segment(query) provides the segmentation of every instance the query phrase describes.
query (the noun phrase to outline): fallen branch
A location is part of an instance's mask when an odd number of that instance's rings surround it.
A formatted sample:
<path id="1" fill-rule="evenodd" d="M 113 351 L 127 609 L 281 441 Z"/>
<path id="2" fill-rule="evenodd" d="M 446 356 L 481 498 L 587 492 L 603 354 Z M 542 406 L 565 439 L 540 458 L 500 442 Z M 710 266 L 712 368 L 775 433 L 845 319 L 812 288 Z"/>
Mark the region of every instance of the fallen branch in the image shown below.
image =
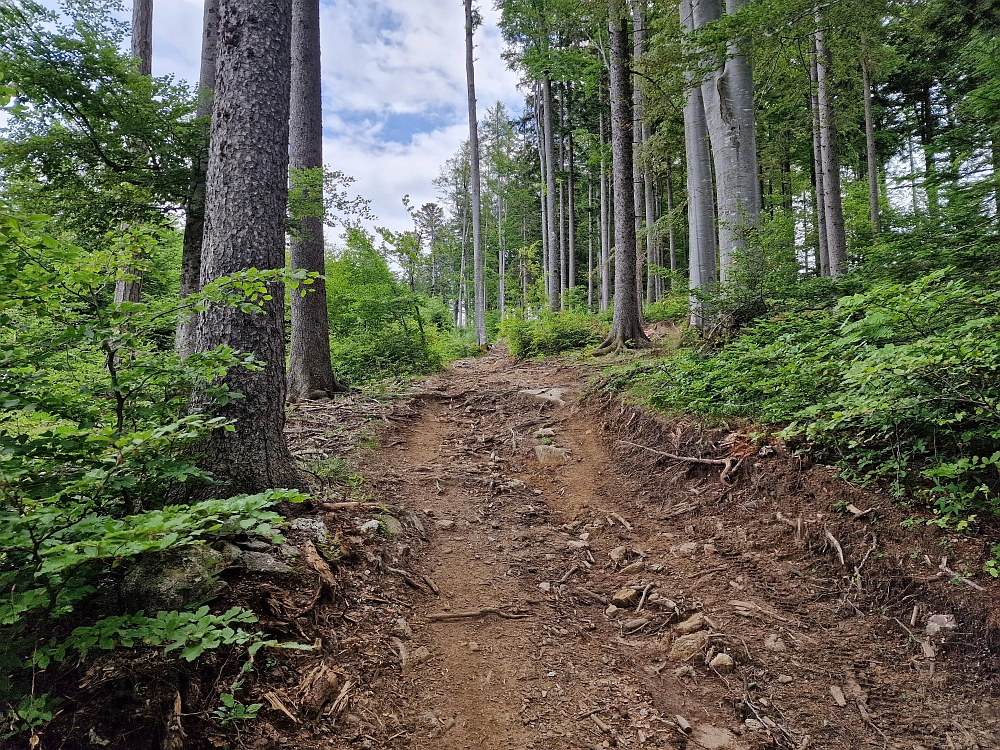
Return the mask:
<path id="1" fill-rule="evenodd" d="M 580 586 L 574 588 L 572 593 L 582 596 L 603 604 L 608 604 L 607 599 L 592 591 Z"/>
<path id="2" fill-rule="evenodd" d="M 967 578 L 960 575 L 951 569 L 946 564 L 948 558 L 943 558 L 941 563 L 939 566 L 939 570 L 948 575 L 954 580 L 956 580 L 966 584 L 978 591 L 985 591 L 984 587 Z"/>
<path id="3" fill-rule="evenodd" d="M 662 451 L 628 441 L 618 440 L 619 443 L 643 450 L 663 457 L 682 462 L 706 465 L 716 465 L 724 467 L 720 475 L 720 480 L 723 484 L 728 485 L 728 477 L 734 470 L 732 458 L 720 459 L 711 459 L 679 455 Z M 740 461 L 735 468 L 738 468 L 742 461 Z"/>
<path id="4" fill-rule="evenodd" d="M 824 528 L 826 538 L 831 542 L 837 553 L 840 563 L 846 568 L 846 564 L 843 550 L 839 542 L 828 529 Z"/>
<path id="5" fill-rule="evenodd" d="M 400 576 L 408 585 L 422 593 L 426 593 L 426 589 L 416 580 L 403 570 L 391 567 L 387 567 L 388 572 L 390 572 Z"/>
<path id="6" fill-rule="evenodd" d="M 637 614 L 639 613 L 645 603 L 647 597 L 654 584 L 650 583 L 645 586 L 643 591 L 639 602 L 635 612 Z"/>
<path id="7" fill-rule="evenodd" d="M 435 613 L 428 615 L 428 620 L 433 622 L 454 620 L 470 618 L 477 618 L 492 614 L 505 619 L 517 620 L 531 617 L 533 615 L 527 614 L 514 614 L 503 611 L 497 608 L 481 608 L 483 609 L 461 612 L 449 612 Z"/>

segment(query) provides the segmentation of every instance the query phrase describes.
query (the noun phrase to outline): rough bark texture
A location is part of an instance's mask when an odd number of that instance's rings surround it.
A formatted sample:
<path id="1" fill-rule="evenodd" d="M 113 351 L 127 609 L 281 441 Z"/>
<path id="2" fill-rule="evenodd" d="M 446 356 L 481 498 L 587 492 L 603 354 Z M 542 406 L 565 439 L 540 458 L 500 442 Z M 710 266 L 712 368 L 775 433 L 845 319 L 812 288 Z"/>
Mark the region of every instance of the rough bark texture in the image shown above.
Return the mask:
<path id="1" fill-rule="evenodd" d="M 816 216 L 817 242 L 817 258 L 820 275 L 824 277 L 830 276 L 830 261 L 826 221 L 827 211 L 827 205 L 822 166 L 821 129 L 817 91 L 817 65 L 816 56 L 813 52 L 810 56 L 810 72 L 812 85 L 811 100 L 813 124 L 813 158 Z"/>
<path id="2" fill-rule="evenodd" d="M 685 146 L 688 182 L 689 262 L 690 287 L 692 291 L 708 289 L 717 281 L 715 221 L 711 158 L 706 120 L 701 87 L 693 86 L 689 92 L 684 111 Z M 690 305 L 691 313 L 691 325 L 698 328 L 705 328 L 710 322 L 703 304 L 692 294 Z M 691 4 L 691 0 L 682 0 L 680 8 L 682 21 L 688 34 L 695 29 Z"/>
<path id="3" fill-rule="evenodd" d="M 608 309 L 610 302 L 610 227 L 608 197 L 608 185 L 606 172 L 604 119 L 602 110 L 599 116 L 600 143 L 601 147 L 600 178 L 600 233 L 601 237 L 600 258 L 600 279 L 601 277 L 599 308 L 602 313 Z"/>
<path id="4" fill-rule="evenodd" d="M 557 311 L 560 307 L 560 280 L 558 264 L 558 240 L 555 222 L 557 213 L 556 208 L 556 188 L 552 112 L 553 102 L 550 79 L 546 76 L 542 82 L 543 106 L 543 133 L 545 162 L 547 231 L 549 255 L 549 262 L 546 270 L 549 281 L 548 288 L 550 310 Z"/>
<path id="5" fill-rule="evenodd" d="M 542 235 L 542 260 L 541 265 L 546 295 L 549 295 L 549 277 L 548 273 L 549 245 L 548 217 L 546 191 L 543 187 L 539 192 Z M 541 87 L 536 82 L 535 87 L 534 112 L 538 137 L 537 141 L 540 167 L 540 174 L 543 180 L 546 180 L 547 171 L 544 147 L 544 119 L 541 108 Z"/>
<path id="6" fill-rule="evenodd" d="M 337 379 L 332 371 L 325 276 L 325 249 L 323 220 L 316 215 L 300 219 L 298 236 L 291 238 L 289 250 L 291 268 L 304 270 L 321 275 L 312 284 L 293 291 L 291 302 L 291 336 L 288 377 L 288 396 L 291 401 L 325 397 L 348 390 Z M 323 169 L 323 137 L 319 0 L 293 0 L 289 152 L 291 169 Z M 318 213 L 322 211 L 323 194 L 321 189 L 318 194 L 302 196 L 314 202 Z"/>
<path id="7" fill-rule="evenodd" d="M 205 208 L 205 183 L 208 160 L 208 142 L 206 138 L 203 151 L 192 166 L 192 182 L 185 208 L 185 219 L 180 286 L 180 296 L 182 300 L 200 289 L 200 278 Z M 219 0 L 205 0 L 204 11 L 197 117 L 203 120 L 211 116 L 213 106 L 217 64 Z M 182 320 L 177 327 L 176 350 L 183 357 L 193 352 L 194 320 Z"/>
<path id="8" fill-rule="evenodd" d="M 285 216 L 287 200 L 288 137 L 292 0 L 221 0 L 219 11 L 219 55 L 206 192 L 206 215 L 201 286 L 221 277 L 253 268 L 263 270 L 282 269 L 285 259 Z M 294 487 L 302 484 L 283 435 L 285 415 L 284 285 L 280 282 L 269 285 L 270 300 L 265 302 L 262 313 L 248 314 L 227 306 L 215 306 L 199 317 L 196 332 L 196 351 L 210 351 L 222 345 L 253 354 L 262 366 L 257 372 L 239 368 L 229 371 L 224 380 L 231 390 L 244 395 L 213 411 L 236 422 L 232 431 L 217 430 L 204 445 L 206 465 L 228 482 L 227 492 L 258 492 L 269 488 Z"/>
<path id="9" fill-rule="evenodd" d="M 485 292 L 483 267 L 480 161 L 474 67 L 474 26 L 472 0 L 465 0 L 466 38 L 466 64 L 470 137 L 471 173 L 471 190 L 473 229 L 473 248 L 475 324 L 477 345 L 483 346 L 487 344 L 485 316 Z"/>
<path id="10" fill-rule="evenodd" d="M 593 226 L 593 186 L 592 182 L 588 182 L 588 281 L 587 285 L 588 293 L 588 312 L 593 312 L 594 286 L 594 275 L 593 277 L 594 263 Z"/>
<path id="11" fill-rule="evenodd" d="M 647 276 L 646 291 L 646 301 L 648 305 L 654 303 L 659 295 L 659 277 L 652 273 L 652 265 L 662 265 L 661 258 L 657 257 L 656 237 L 652 228 L 657 219 L 655 206 L 652 174 L 648 164 L 643 163 L 643 176 L 645 207 Z M 643 122 L 642 127 L 644 144 L 649 140 L 649 127 Z"/>
<path id="12" fill-rule="evenodd" d="M 568 137 L 568 162 L 567 183 L 568 203 L 567 207 L 568 223 L 567 229 L 568 249 L 567 289 L 573 289 L 576 284 L 576 237 L 575 220 L 576 216 L 575 197 L 575 184 L 573 144 L 572 131 Z"/>
<path id="13" fill-rule="evenodd" d="M 636 285 L 634 202 L 632 124 L 632 106 L 630 86 L 627 21 L 624 14 L 623 0 L 608 0 L 610 49 L 610 81 L 616 257 L 614 309 L 611 329 L 607 338 L 598 349 L 598 353 L 620 350 L 628 341 L 639 347 L 652 346 L 642 328 Z"/>
<path id="14" fill-rule="evenodd" d="M 738 41 L 729 45 L 727 60 L 707 77 L 701 87 L 715 168 L 718 216 L 720 282 L 726 283 L 735 259 L 750 247 L 750 236 L 759 226 L 761 196 L 757 164 L 753 77 L 749 57 L 745 51 L 745 42 Z M 722 0 L 693 0 L 692 7 L 695 28 L 700 28 L 721 17 L 723 9 Z M 735 13 L 746 0 L 726 0 L 726 12 Z"/>
<path id="15" fill-rule="evenodd" d="M 634 74 L 632 82 L 633 108 L 632 119 L 633 177 L 633 206 L 636 244 L 635 248 L 636 266 L 636 293 L 641 311 L 643 296 L 643 268 L 647 261 L 642 234 L 644 219 L 644 185 L 642 169 L 635 169 L 635 164 L 639 159 L 643 143 L 642 136 L 642 120 L 644 116 L 645 99 L 639 76 Z M 629 0 L 630 8 L 633 21 L 633 61 L 639 60 L 645 52 L 645 16 L 639 0 Z M 646 216 L 646 226 L 650 222 Z"/>
<path id="16" fill-rule="evenodd" d="M 817 68 L 817 95 L 820 126 L 821 168 L 826 209 L 825 213 L 827 241 L 831 275 L 836 276 L 846 271 L 847 258 L 846 241 L 840 181 L 840 166 L 836 136 L 836 126 L 834 120 L 828 85 L 828 55 L 825 46 L 821 18 L 817 12 L 816 50 Z"/>
<path id="17" fill-rule="evenodd" d="M 133 5 L 131 49 L 132 56 L 138 60 L 138 72 L 145 76 L 151 76 L 153 13 L 153 0 L 134 0 Z"/>
<path id="18" fill-rule="evenodd" d="M 872 91 L 868 64 L 867 60 L 862 60 L 862 69 L 864 105 L 869 192 L 870 216 L 872 227 L 875 232 L 881 232 L 881 221 L 879 199 L 879 186 L 878 163 L 875 147 L 875 134 L 872 101 Z"/>

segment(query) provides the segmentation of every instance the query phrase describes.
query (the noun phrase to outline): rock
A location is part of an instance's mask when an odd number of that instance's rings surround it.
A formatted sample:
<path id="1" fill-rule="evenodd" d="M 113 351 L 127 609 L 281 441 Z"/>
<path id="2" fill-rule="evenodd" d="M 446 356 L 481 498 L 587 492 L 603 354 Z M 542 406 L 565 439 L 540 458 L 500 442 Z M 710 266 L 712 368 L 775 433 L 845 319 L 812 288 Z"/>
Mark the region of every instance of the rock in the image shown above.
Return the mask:
<path id="1" fill-rule="evenodd" d="M 412 639 L 413 635 L 412 630 L 407 622 L 404 618 L 400 617 L 395 622 L 392 631 L 393 634 L 403 639 Z"/>
<path id="2" fill-rule="evenodd" d="M 313 518 L 304 517 L 294 519 L 290 524 L 290 528 L 296 530 L 306 532 L 313 541 L 323 544 L 327 542 L 329 533 L 327 527 L 323 521 Z"/>
<path id="3" fill-rule="evenodd" d="M 287 544 L 283 544 L 279 546 L 279 551 L 281 552 L 282 556 L 288 559 L 293 559 L 301 554 L 300 549 L 295 546 Z M 311 542 L 306 542 L 306 544 L 311 544 Z"/>
<path id="4" fill-rule="evenodd" d="M 567 547 L 573 549 L 588 549 L 590 546 L 589 541 L 579 540 L 571 540 L 567 542 Z"/>
<path id="5" fill-rule="evenodd" d="M 257 573 L 290 573 L 293 569 L 288 565 L 269 554 L 249 551 L 246 551 L 241 554 L 239 561 L 239 565 L 250 572 Z"/>
<path id="6" fill-rule="evenodd" d="M 701 652 L 706 648 L 708 641 L 707 633 L 703 631 L 699 631 L 694 633 L 681 636 L 674 640 L 669 654 L 669 658 L 674 661 L 686 661 Z"/>
<path id="7" fill-rule="evenodd" d="M 772 633 L 765 637 L 764 645 L 767 650 L 774 652 L 782 652 L 788 650 L 784 642 L 779 635 L 775 633 Z"/>
<path id="8" fill-rule="evenodd" d="M 524 389 L 519 391 L 518 395 L 524 398 L 549 406 L 565 406 L 565 402 L 562 397 L 567 391 L 562 388 L 552 388 L 550 389 L 540 388 L 538 389 Z"/>
<path id="9" fill-rule="evenodd" d="M 415 666 L 427 661 L 431 656 L 430 650 L 425 646 L 421 646 L 413 651 L 410 657 L 410 663 Z"/>
<path id="10" fill-rule="evenodd" d="M 238 542 L 237 544 L 241 549 L 259 552 L 265 552 L 271 550 L 274 546 L 271 542 L 258 539 L 254 539 L 244 542 Z"/>
<path id="11" fill-rule="evenodd" d="M 699 544 L 692 542 L 687 542 L 671 549 L 671 551 L 678 555 L 687 556 L 694 556 L 699 550 Z"/>
<path id="12" fill-rule="evenodd" d="M 221 541 L 213 545 L 213 549 L 219 553 L 222 557 L 223 562 L 228 565 L 235 564 L 243 552 L 238 546 L 225 541 Z M 265 543 L 265 546 L 270 547 L 270 544 Z"/>
<path id="13" fill-rule="evenodd" d="M 615 617 L 620 610 L 615 604 L 609 604 L 605 611 L 605 615 L 610 618 Z"/>
<path id="14" fill-rule="evenodd" d="M 539 463 L 546 464 L 561 464 L 569 461 L 569 450 L 551 445 L 535 445 L 534 450 L 535 456 Z"/>
<path id="15" fill-rule="evenodd" d="M 943 630 L 954 630 L 958 628 L 958 624 L 954 615 L 948 614 L 936 614 L 929 617 L 925 632 L 929 636 L 933 636 L 938 634 Z"/>
<path id="16" fill-rule="evenodd" d="M 482 649 L 479 644 L 475 642 L 469 642 L 468 647 L 471 652 L 478 652 Z"/>
<path id="17" fill-rule="evenodd" d="M 696 613 L 682 622 L 674 626 L 675 631 L 680 635 L 687 635 L 707 628 L 708 626 L 705 618 L 702 613 Z"/>
<path id="18" fill-rule="evenodd" d="M 454 528 L 455 524 L 454 520 L 448 519 L 439 519 L 434 522 L 435 527 L 442 530 L 450 530 Z"/>
<path id="19" fill-rule="evenodd" d="M 842 690 L 839 686 L 833 685 L 830 688 L 830 692 L 838 706 L 842 707 L 846 707 L 846 699 Z"/>
<path id="20" fill-rule="evenodd" d="M 763 724 L 759 721 L 755 719 L 746 719 L 743 724 L 751 731 L 758 732 L 762 732 L 765 728 Z"/>
<path id="21" fill-rule="evenodd" d="M 219 552 L 205 545 L 195 545 L 153 554 L 144 555 L 125 577 L 121 587 L 121 593 L 128 602 L 130 611 L 141 609 L 150 614 L 160 611 L 182 610 L 191 603 L 204 601 L 213 598 L 226 589 L 226 584 L 215 577 L 226 565 L 225 557 Z"/>
<path id="22" fill-rule="evenodd" d="M 777 679 L 779 683 L 784 684 L 788 684 L 792 683 L 794 678 L 789 675 L 779 675 Z"/>
<path id="23" fill-rule="evenodd" d="M 534 437 L 539 438 L 551 438 L 555 436 L 555 430 L 551 428 L 539 428 L 534 432 Z"/>
<path id="24" fill-rule="evenodd" d="M 623 626 L 623 631 L 627 633 L 635 632 L 643 628 L 651 622 L 648 618 L 635 618 L 625 622 Z"/>
<path id="25" fill-rule="evenodd" d="M 746 745 L 739 740 L 732 732 L 727 729 L 708 725 L 698 725 L 694 730 L 691 736 L 691 743 L 697 747 L 706 750 L 746 750 Z"/>
<path id="26" fill-rule="evenodd" d="M 621 608 L 628 608 L 635 605 L 638 601 L 640 596 L 639 592 L 631 588 L 623 588 L 616 592 L 611 599 L 611 604 Z"/>
<path id="27" fill-rule="evenodd" d="M 730 655 L 724 653 L 720 653 L 713 658 L 710 662 L 710 667 L 712 668 L 721 674 L 727 674 L 732 672 L 735 667 L 735 663 L 733 659 Z"/>
<path id="28" fill-rule="evenodd" d="M 645 561 L 640 560 L 633 563 L 622 568 L 619 572 L 622 574 L 628 574 L 638 572 L 645 568 Z"/>
<path id="29" fill-rule="evenodd" d="M 380 520 L 389 536 L 398 536 L 402 534 L 404 530 L 402 522 L 393 516 L 389 515 L 385 515 Z"/>
<path id="30" fill-rule="evenodd" d="M 551 589 L 551 584 L 548 582 L 542 582 L 538 584 L 538 588 L 545 593 L 549 593 Z"/>
<path id="31" fill-rule="evenodd" d="M 359 531 L 364 534 L 371 535 L 375 535 L 378 531 L 380 527 L 380 524 L 378 520 L 372 519 L 359 526 Z"/>
<path id="32" fill-rule="evenodd" d="M 624 546 L 620 546 L 613 549 L 609 552 L 609 557 L 615 564 L 619 565 L 628 557 L 628 548 Z"/>

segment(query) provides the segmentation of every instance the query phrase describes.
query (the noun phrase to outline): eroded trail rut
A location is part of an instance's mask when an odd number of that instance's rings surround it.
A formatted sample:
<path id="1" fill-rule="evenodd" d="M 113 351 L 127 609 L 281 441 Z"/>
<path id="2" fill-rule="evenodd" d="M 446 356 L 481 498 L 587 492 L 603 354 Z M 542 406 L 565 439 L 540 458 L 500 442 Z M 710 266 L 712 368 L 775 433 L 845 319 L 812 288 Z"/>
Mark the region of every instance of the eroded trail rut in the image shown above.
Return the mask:
<path id="1" fill-rule="evenodd" d="M 896 611 L 866 612 L 845 599 L 844 584 L 872 537 L 860 530 L 841 571 L 834 550 L 818 551 L 805 537 L 823 535 L 830 499 L 818 499 L 812 516 L 779 524 L 766 492 L 735 495 L 719 480 L 720 466 L 667 463 L 652 475 L 616 458 L 609 425 L 597 408 L 581 401 L 587 370 L 556 363 L 516 363 L 499 355 L 463 362 L 424 383 L 413 418 L 360 467 L 380 497 L 413 513 L 424 530 L 400 547 L 399 560 L 423 592 L 399 586 L 392 595 L 403 619 L 385 646 L 399 656 L 380 678 L 385 690 L 380 732 L 356 733 L 366 747 L 518 749 L 628 747 L 733 749 L 886 747 L 911 750 L 1000 747 L 991 676 L 970 671 L 976 654 L 966 649 L 956 667 L 945 658 L 948 631 L 935 638 L 922 636 L 934 603 L 912 595 Z M 921 638 L 938 658 L 932 666 Z"/>

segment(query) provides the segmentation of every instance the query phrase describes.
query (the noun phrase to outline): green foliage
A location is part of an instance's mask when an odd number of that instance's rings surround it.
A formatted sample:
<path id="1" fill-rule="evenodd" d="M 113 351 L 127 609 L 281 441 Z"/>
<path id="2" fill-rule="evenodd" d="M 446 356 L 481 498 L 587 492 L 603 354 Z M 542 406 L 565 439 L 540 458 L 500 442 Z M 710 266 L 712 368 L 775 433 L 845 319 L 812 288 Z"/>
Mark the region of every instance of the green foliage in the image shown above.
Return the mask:
<path id="1" fill-rule="evenodd" d="M 506 339 L 511 355 L 519 359 L 543 355 L 557 354 L 598 344 L 601 339 L 601 327 L 597 320 L 590 316 L 568 312 L 545 314 L 539 318 L 530 318 L 518 315 L 509 315 L 500 325 L 500 334 Z"/>
<path id="2" fill-rule="evenodd" d="M 260 702 L 247 705 L 237 700 L 232 694 L 225 693 L 220 696 L 221 705 L 214 710 L 213 714 L 223 726 L 243 721 L 256 719 L 259 710 L 264 706 Z"/>

